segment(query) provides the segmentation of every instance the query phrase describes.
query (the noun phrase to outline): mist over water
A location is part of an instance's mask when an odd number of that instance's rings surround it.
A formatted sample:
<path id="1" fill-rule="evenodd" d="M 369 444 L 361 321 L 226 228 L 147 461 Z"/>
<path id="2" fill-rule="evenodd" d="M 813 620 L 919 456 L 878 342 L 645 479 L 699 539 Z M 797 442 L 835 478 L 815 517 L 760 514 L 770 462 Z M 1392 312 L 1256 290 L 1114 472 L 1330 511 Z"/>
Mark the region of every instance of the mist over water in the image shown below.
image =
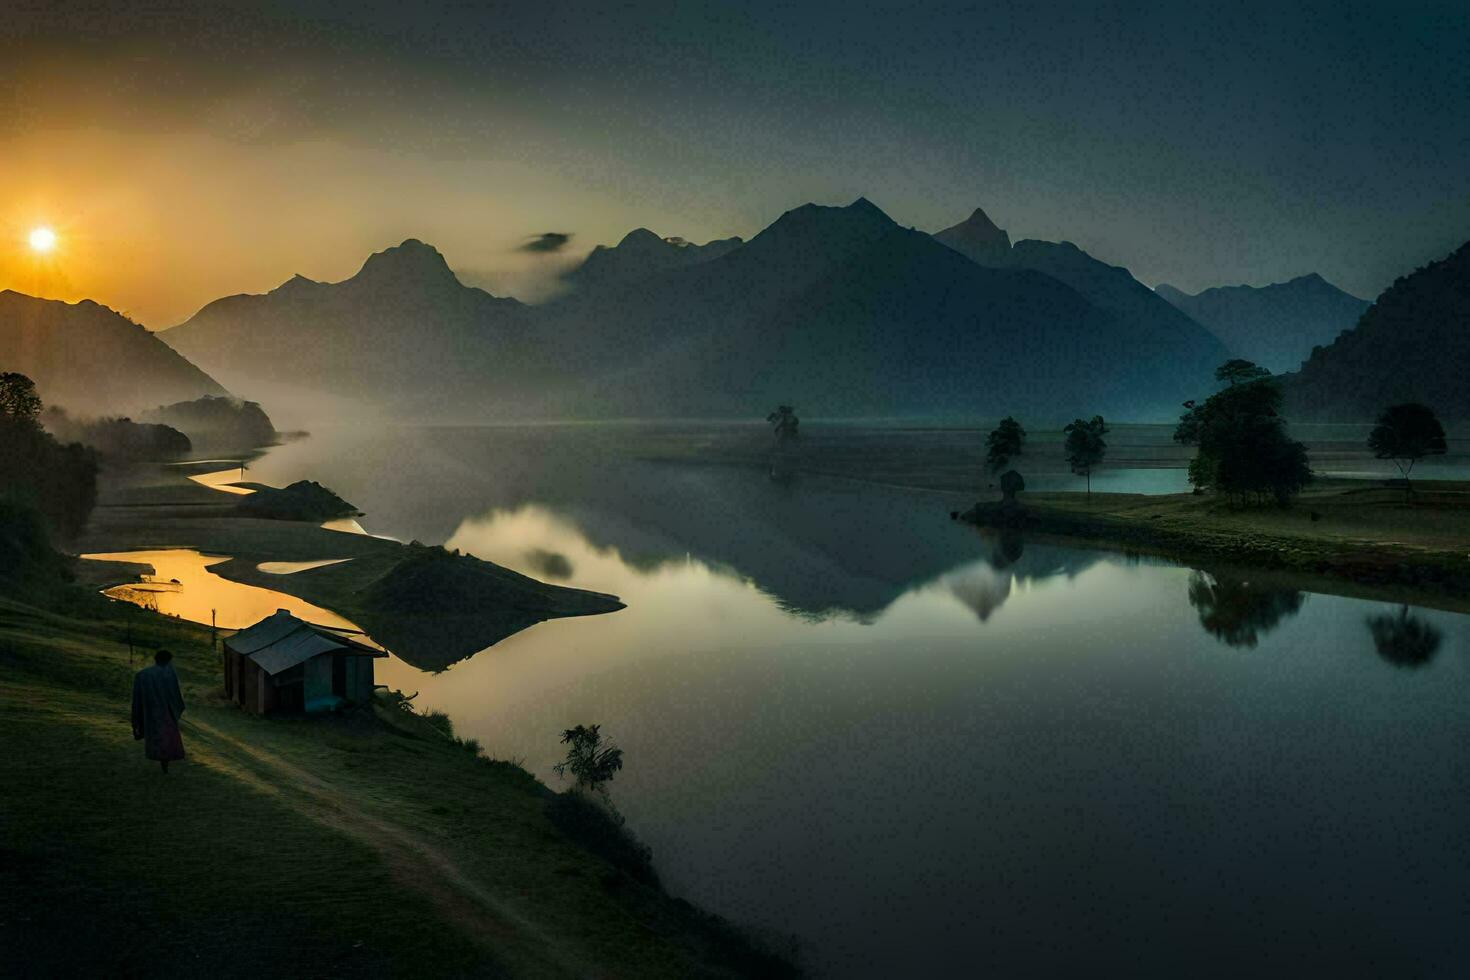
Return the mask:
<path id="1" fill-rule="evenodd" d="M 612 615 L 542 622 L 437 675 L 380 662 L 378 679 L 446 712 L 495 756 L 518 759 L 554 787 L 560 729 L 598 722 L 628 753 L 612 793 L 675 893 L 742 922 L 796 936 L 819 975 L 858 976 L 1143 972 L 1229 976 L 1262 962 L 1301 964 L 1441 976 L 1462 956 L 1467 817 L 1465 739 L 1470 733 L 1470 623 L 1458 615 L 1306 593 L 1280 581 L 981 535 L 946 516 L 974 494 L 912 493 L 808 476 L 776 484 L 760 469 L 639 462 L 606 427 L 322 431 L 252 463 L 249 478 L 279 485 L 309 475 L 364 509 L 367 530 L 455 547 L 550 581 L 618 594 L 628 607 Z M 1396 648 L 1393 627 L 1403 619 L 1434 642 Z"/>

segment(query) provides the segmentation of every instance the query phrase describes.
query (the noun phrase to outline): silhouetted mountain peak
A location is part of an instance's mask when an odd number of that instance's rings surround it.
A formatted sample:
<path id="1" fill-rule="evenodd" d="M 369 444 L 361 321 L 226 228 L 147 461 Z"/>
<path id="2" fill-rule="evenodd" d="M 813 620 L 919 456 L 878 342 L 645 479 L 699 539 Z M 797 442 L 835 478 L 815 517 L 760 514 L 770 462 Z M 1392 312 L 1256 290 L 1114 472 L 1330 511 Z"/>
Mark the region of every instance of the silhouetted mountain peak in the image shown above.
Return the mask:
<path id="1" fill-rule="evenodd" d="M 270 292 L 273 294 L 288 295 L 312 290 L 324 285 L 298 273 Z"/>
<path id="2" fill-rule="evenodd" d="M 884 212 L 865 198 L 860 198 L 847 206 L 828 206 L 809 203 L 788 211 L 753 238 L 749 246 L 759 253 L 774 249 L 791 249 L 814 256 L 820 252 L 845 254 L 900 229 L 898 225 Z"/>
<path id="3" fill-rule="evenodd" d="M 411 237 L 398 245 L 373 254 L 367 260 L 352 281 L 358 282 L 402 286 L 418 283 L 437 285 L 460 285 L 441 253 L 432 246 Z"/>
<path id="4" fill-rule="evenodd" d="M 33 379 L 43 402 L 85 414 L 134 413 L 159 399 L 185 400 L 208 395 L 224 395 L 224 388 L 169 347 L 158 336 L 122 314 L 87 298 L 74 303 L 35 297 L 8 289 L 0 291 L 0 369 L 19 372 Z"/>
<path id="5" fill-rule="evenodd" d="M 648 229 L 640 227 L 626 234 L 616 246 L 597 245 L 583 263 L 565 275 L 566 280 L 581 287 L 605 286 L 636 281 L 675 268 L 685 267 L 713 259 L 732 251 L 743 243 L 739 237 L 711 241 L 703 245 L 697 245 L 681 237 L 663 237 Z"/>
<path id="6" fill-rule="evenodd" d="M 630 250 L 653 251 L 661 249 L 666 243 L 665 239 L 648 229 L 640 227 L 629 232 L 615 247 L 620 250 Z"/>
<path id="7" fill-rule="evenodd" d="M 1011 244 L 1008 234 L 997 226 L 981 208 L 977 207 L 966 220 L 936 233 L 933 237 L 940 242 L 983 265 L 1002 265 L 1008 262 Z"/>

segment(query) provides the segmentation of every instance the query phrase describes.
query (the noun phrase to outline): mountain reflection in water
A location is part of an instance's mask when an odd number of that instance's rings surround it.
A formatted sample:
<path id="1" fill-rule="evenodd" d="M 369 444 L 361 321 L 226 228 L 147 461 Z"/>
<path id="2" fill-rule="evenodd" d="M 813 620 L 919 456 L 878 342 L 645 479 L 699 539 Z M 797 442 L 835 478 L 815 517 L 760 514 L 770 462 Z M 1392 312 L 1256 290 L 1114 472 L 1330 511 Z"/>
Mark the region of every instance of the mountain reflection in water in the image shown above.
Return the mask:
<path id="1" fill-rule="evenodd" d="M 611 792 L 673 891 L 740 922 L 799 936 L 813 973 L 830 976 L 1105 975 L 1238 976 L 1249 963 L 1311 964 L 1326 972 L 1452 975 L 1462 962 L 1464 870 L 1470 863 L 1465 745 L 1470 743 L 1470 629 L 1464 616 L 1291 590 L 1290 585 L 981 534 L 948 520 L 954 499 L 804 477 L 774 485 L 764 470 L 650 464 L 605 450 L 607 428 L 565 432 L 449 429 L 317 438 L 274 450 L 251 467 L 264 483 L 315 477 L 366 509 L 372 531 L 438 542 L 558 583 L 619 594 L 628 607 L 611 615 L 539 623 L 436 675 L 381 661 L 378 680 L 420 695 L 417 706 L 448 711 L 460 732 L 556 785 L 560 730 L 597 723 L 627 752 Z"/>

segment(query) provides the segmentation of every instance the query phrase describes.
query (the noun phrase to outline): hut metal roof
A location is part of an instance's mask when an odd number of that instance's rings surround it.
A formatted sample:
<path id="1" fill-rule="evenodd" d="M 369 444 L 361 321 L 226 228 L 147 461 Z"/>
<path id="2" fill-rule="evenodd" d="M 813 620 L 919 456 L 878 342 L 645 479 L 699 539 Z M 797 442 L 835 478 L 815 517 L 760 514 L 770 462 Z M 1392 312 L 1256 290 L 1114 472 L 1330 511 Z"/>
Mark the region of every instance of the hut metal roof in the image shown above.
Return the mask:
<path id="1" fill-rule="evenodd" d="M 353 656 L 386 657 L 386 653 L 328 628 L 300 620 L 285 609 L 280 609 L 275 614 L 229 637 L 224 643 L 232 650 L 251 659 L 269 675 L 274 675 L 324 653 L 340 653 Z"/>

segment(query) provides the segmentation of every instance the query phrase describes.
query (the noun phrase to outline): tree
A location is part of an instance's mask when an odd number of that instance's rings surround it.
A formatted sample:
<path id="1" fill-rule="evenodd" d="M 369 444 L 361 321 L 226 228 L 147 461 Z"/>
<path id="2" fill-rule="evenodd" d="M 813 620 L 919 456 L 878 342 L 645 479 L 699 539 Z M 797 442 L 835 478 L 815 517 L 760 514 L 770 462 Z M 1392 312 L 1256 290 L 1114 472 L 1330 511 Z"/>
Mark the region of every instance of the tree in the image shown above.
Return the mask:
<path id="1" fill-rule="evenodd" d="M 42 404 L 34 383 L 28 376 L 15 372 L 0 373 L 0 421 L 21 422 L 34 422 L 39 414 Z"/>
<path id="2" fill-rule="evenodd" d="M 1218 640 L 1232 647 L 1255 648 L 1263 635 L 1276 628 L 1282 620 L 1299 613 L 1306 596 L 1298 591 L 1264 586 L 1236 574 L 1197 571 L 1191 575 L 1188 590 L 1188 601 L 1197 610 L 1201 626 Z"/>
<path id="3" fill-rule="evenodd" d="M 778 445 L 783 445 L 798 438 L 799 419 L 796 415 L 792 406 L 780 405 L 777 409 L 769 414 L 766 419 L 771 425 Z"/>
<path id="4" fill-rule="evenodd" d="M 1400 667 L 1415 668 L 1427 664 L 1435 655 L 1443 639 L 1439 630 L 1421 619 L 1410 615 L 1408 606 L 1402 606 L 1398 615 L 1383 614 L 1367 617 L 1367 623 L 1377 651 L 1386 661 Z"/>
<path id="5" fill-rule="evenodd" d="M 1368 444 L 1377 459 L 1391 459 L 1404 477 L 1406 498 L 1411 495 L 1410 472 L 1417 461 L 1427 456 L 1446 454 L 1447 448 L 1444 429 L 1432 410 L 1425 405 L 1413 403 L 1390 406 L 1378 417 L 1376 425 L 1369 435 Z"/>
<path id="6" fill-rule="evenodd" d="M 31 379 L 21 374 L 0 373 L 0 500 L 35 510 L 45 518 L 52 532 L 66 539 L 74 538 L 85 523 L 95 503 L 97 466 L 96 453 L 78 444 L 63 445 L 41 427 L 39 416 L 42 405 Z"/>
<path id="7" fill-rule="evenodd" d="M 600 792 L 604 791 L 603 784 L 611 780 L 616 772 L 623 767 L 622 750 L 601 738 L 599 725 L 579 726 L 563 731 L 561 742 L 570 746 L 565 760 L 552 768 L 561 777 L 570 772 L 576 780 L 576 787 Z"/>
<path id="8" fill-rule="evenodd" d="M 1107 447 L 1103 437 L 1109 431 L 1102 416 L 1096 415 L 1089 421 L 1078 419 L 1066 426 L 1064 431 L 1067 435 L 1065 445 L 1066 457 L 1074 475 L 1085 475 L 1087 482 L 1087 493 L 1090 500 L 1090 476 L 1092 468 L 1103 461 Z"/>
<path id="9" fill-rule="evenodd" d="M 1007 467 L 1013 457 L 1022 455 L 1026 433 L 1019 423 L 1012 417 L 1006 416 L 988 436 L 986 442 L 987 451 L 986 468 L 992 474 L 998 473 Z"/>
<path id="10" fill-rule="evenodd" d="M 1231 386 L 1238 384 L 1245 384 L 1271 377 L 1271 372 L 1267 369 L 1259 366 L 1247 360 L 1237 358 L 1226 362 L 1216 369 L 1215 376 L 1216 380 L 1226 382 Z"/>
<path id="11" fill-rule="evenodd" d="M 1173 438 L 1178 442 L 1199 448 L 1189 468 L 1189 480 L 1197 487 L 1225 494 L 1232 502 L 1271 498 L 1284 507 L 1313 479 L 1304 445 L 1288 438 L 1284 421 L 1278 413 L 1283 398 L 1274 378 L 1264 376 L 1252 381 L 1237 382 L 1214 394 L 1202 404 L 1188 403 Z"/>

